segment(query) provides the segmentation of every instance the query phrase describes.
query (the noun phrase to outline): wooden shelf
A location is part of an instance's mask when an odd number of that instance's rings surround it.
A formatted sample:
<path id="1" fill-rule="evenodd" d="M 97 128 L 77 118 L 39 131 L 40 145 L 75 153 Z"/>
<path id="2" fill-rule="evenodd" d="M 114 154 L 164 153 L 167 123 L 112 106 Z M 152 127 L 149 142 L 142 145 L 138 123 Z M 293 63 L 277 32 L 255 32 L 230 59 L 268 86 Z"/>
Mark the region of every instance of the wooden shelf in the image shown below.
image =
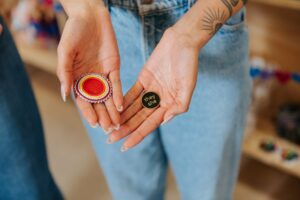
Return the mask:
<path id="1" fill-rule="evenodd" d="M 248 2 L 258 3 L 274 6 L 285 8 L 300 10 L 300 0 L 251 0 Z"/>
<path id="2" fill-rule="evenodd" d="M 33 45 L 26 45 L 22 43 L 18 42 L 17 41 L 17 46 L 20 54 L 22 58 L 25 63 L 41 69 L 51 73 L 54 74 L 56 73 L 57 57 L 56 51 L 54 49 L 52 50 Z"/>
<path id="3" fill-rule="evenodd" d="M 276 168 L 285 172 L 291 175 L 296 176 L 300 178 L 300 160 L 298 159 L 294 161 L 289 162 L 281 160 L 280 150 L 272 153 L 264 152 L 260 147 L 261 142 L 270 139 L 274 141 L 279 149 L 290 149 L 296 151 L 300 156 L 300 147 L 288 141 L 277 136 L 275 133 L 274 127 L 272 126 L 271 122 L 266 120 L 261 123 L 262 124 L 261 128 L 252 130 L 248 129 L 246 132 L 246 135 L 243 147 L 243 153 L 261 162 Z"/>
<path id="4" fill-rule="evenodd" d="M 249 27 L 250 39 L 250 46 L 251 54 L 255 56 L 261 57 L 268 62 L 270 61 L 277 64 L 287 71 L 299 72 L 300 61 L 299 58 L 300 49 L 299 44 L 300 40 L 299 36 L 300 32 L 300 27 L 298 26 L 300 19 L 300 0 L 250 0 L 247 6 L 247 18 Z M 257 120 L 259 127 L 251 130 L 250 125 L 247 131 L 243 148 L 243 153 L 259 161 L 289 174 L 300 178 L 300 160 L 290 163 L 282 161 L 280 157 L 280 152 L 272 153 L 267 153 L 260 149 L 261 142 L 268 139 L 275 141 L 279 147 L 294 150 L 300 155 L 300 146 L 281 138 L 277 135 L 273 125 L 269 120 Z M 290 83 L 286 85 L 278 85 L 273 88 L 274 92 L 270 92 L 270 101 L 264 105 L 260 105 L 267 112 L 271 112 L 275 114 L 275 109 L 280 105 L 291 102 L 299 102 L 299 94 L 296 92 L 300 89 L 298 84 Z M 258 104 L 259 102 L 253 103 Z"/>

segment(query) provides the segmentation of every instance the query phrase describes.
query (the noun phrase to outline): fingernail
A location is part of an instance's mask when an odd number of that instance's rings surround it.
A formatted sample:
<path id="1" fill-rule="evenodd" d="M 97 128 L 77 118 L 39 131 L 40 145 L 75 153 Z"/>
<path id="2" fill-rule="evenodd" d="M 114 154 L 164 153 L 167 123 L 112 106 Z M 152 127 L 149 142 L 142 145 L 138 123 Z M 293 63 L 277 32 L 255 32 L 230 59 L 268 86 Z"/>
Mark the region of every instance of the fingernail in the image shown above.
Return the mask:
<path id="1" fill-rule="evenodd" d="M 106 142 L 108 144 L 114 143 L 113 142 L 109 137 Z"/>
<path id="2" fill-rule="evenodd" d="M 128 150 L 129 148 L 125 146 L 122 146 L 120 150 L 122 152 L 124 152 Z"/>
<path id="3" fill-rule="evenodd" d="M 117 124 L 114 128 L 115 130 L 119 130 L 120 128 L 120 124 Z"/>
<path id="4" fill-rule="evenodd" d="M 98 128 L 99 126 L 99 124 L 97 123 L 93 125 L 90 126 L 93 128 Z"/>
<path id="5" fill-rule="evenodd" d="M 66 94 L 64 89 L 62 85 L 61 88 L 61 96 L 63 101 L 66 102 Z"/>
<path id="6" fill-rule="evenodd" d="M 111 132 L 115 129 L 111 127 L 107 130 L 104 130 L 105 134 L 107 134 L 107 135 L 111 133 Z"/>
<path id="7" fill-rule="evenodd" d="M 123 111 L 123 106 L 121 105 L 122 106 L 118 106 L 117 109 L 120 113 L 121 112 Z"/>
<path id="8" fill-rule="evenodd" d="M 163 121 L 161 125 L 163 125 L 170 121 L 174 116 L 175 115 L 170 115 L 168 118 Z"/>

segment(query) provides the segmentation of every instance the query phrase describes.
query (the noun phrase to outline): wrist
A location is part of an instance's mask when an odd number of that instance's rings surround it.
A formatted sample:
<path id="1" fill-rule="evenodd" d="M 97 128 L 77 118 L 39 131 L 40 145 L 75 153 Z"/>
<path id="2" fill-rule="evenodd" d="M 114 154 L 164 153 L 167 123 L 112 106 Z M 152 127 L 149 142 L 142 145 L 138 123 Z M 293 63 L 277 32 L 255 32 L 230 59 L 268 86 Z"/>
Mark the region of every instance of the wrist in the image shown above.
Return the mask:
<path id="1" fill-rule="evenodd" d="M 189 18 L 189 16 L 185 16 L 172 26 L 172 29 L 179 34 L 184 36 L 190 39 L 191 43 L 197 48 L 200 49 L 206 44 L 209 39 L 209 38 L 206 33 L 201 33 L 198 28 L 194 26 L 195 22 L 195 21 Z"/>
<path id="2" fill-rule="evenodd" d="M 162 40 L 165 38 L 166 38 L 169 43 L 175 42 L 174 43 L 177 45 L 182 47 L 183 48 L 194 49 L 192 50 L 198 53 L 200 52 L 201 47 L 198 46 L 193 39 L 186 34 L 177 29 L 178 28 L 173 26 L 169 28 L 164 32 Z"/>
<path id="3" fill-rule="evenodd" d="M 84 18 L 92 13 L 95 13 L 107 10 L 102 0 L 61 0 L 61 2 L 63 6 L 65 11 L 69 18 L 74 17 L 79 17 Z"/>

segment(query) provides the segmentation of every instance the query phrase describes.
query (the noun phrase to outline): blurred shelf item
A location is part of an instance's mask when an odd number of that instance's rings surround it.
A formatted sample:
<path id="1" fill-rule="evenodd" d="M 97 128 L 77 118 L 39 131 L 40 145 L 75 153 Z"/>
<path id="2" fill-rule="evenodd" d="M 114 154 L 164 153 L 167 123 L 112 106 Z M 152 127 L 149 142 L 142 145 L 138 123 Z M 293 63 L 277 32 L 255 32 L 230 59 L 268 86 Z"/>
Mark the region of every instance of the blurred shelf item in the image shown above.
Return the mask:
<path id="1" fill-rule="evenodd" d="M 49 49 L 37 46 L 38 45 L 29 45 L 18 42 L 17 41 L 17 46 L 20 54 L 22 58 L 25 63 L 41 69 L 53 74 L 55 74 L 56 70 L 57 62 L 57 55 L 55 49 Z"/>
<path id="2" fill-rule="evenodd" d="M 292 150 L 300 154 L 300 148 L 299 146 L 279 137 L 275 132 L 275 130 L 271 122 L 267 120 L 261 120 L 261 124 L 260 128 L 254 129 L 248 128 L 245 139 L 243 147 L 243 153 L 261 162 L 276 168 L 296 177 L 300 178 L 300 162 L 299 158 L 294 161 L 282 161 L 280 149 L 287 149 Z M 276 152 L 269 152 L 263 151 L 260 146 L 262 142 L 269 140 L 274 141 L 278 149 Z"/>
<path id="3" fill-rule="evenodd" d="M 251 2 L 256 3 L 266 4 L 268 5 L 280 7 L 285 8 L 300 10 L 300 0 L 251 0 Z"/>
<path id="4" fill-rule="evenodd" d="M 249 0 L 247 7 L 247 15 L 250 37 L 250 51 L 252 56 L 264 58 L 265 60 L 274 62 L 276 69 L 280 70 L 300 73 L 300 62 L 299 58 L 300 48 L 299 44 L 300 40 L 300 26 L 298 26 L 300 19 L 300 0 Z M 300 159 L 293 161 L 285 161 L 281 158 L 281 154 L 280 150 L 273 152 L 266 152 L 261 147 L 262 142 L 268 141 L 272 141 L 276 144 L 277 148 L 290 150 L 294 151 L 300 155 L 300 146 L 292 143 L 278 136 L 273 123 L 267 117 L 257 116 L 256 123 L 258 128 L 252 128 L 249 123 L 243 147 L 243 153 L 259 161 L 293 176 L 300 178 Z M 256 115 L 270 115 L 270 118 L 275 116 L 277 108 L 284 103 L 296 102 L 300 102 L 299 85 L 294 83 L 288 83 L 284 85 L 269 85 L 271 92 L 269 93 L 271 101 L 268 101 L 265 105 L 254 102 L 253 106 L 258 109 L 260 106 L 261 111 Z M 269 113 L 262 113 L 264 111 Z"/>

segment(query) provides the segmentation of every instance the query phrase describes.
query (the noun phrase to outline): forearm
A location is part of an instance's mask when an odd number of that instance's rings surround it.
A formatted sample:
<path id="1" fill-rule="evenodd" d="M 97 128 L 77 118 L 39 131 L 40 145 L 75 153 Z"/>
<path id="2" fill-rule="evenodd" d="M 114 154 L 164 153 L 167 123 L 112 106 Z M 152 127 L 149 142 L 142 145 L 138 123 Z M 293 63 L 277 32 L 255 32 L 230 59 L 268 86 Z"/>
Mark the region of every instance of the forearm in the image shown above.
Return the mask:
<path id="1" fill-rule="evenodd" d="M 92 10 L 98 10 L 105 8 L 105 6 L 102 0 L 59 0 L 68 16 L 77 15 L 84 15 Z"/>
<path id="2" fill-rule="evenodd" d="M 236 13 L 246 4 L 247 0 L 198 0 L 196 4 L 173 26 L 174 30 L 179 33 L 187 35 L 199 49 L 204 46 L 230 17 Z"/>

